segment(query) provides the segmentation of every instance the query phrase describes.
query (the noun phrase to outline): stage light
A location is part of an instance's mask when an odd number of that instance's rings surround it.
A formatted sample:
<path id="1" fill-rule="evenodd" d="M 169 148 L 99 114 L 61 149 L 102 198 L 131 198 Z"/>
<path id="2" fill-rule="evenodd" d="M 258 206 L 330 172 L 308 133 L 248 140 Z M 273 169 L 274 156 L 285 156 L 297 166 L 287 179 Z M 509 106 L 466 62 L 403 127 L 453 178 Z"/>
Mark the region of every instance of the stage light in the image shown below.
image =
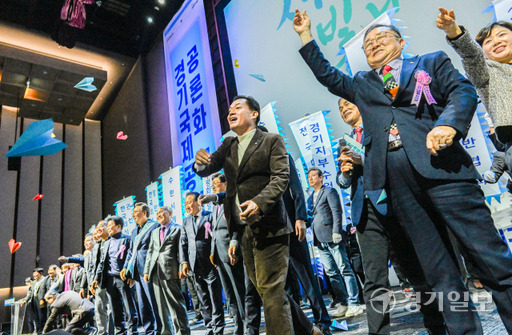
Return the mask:
<path id="1" fill-rule="evenodd" d="M 149 23 L 153 23 L 153 18 L 151 17 L 147 17 L 148 24 Z"/>
<path id="2" fill-rule="evenodd" d="M 165 0 L 157 0 L 157 2 L 161 5 L 165 5 Z"/>

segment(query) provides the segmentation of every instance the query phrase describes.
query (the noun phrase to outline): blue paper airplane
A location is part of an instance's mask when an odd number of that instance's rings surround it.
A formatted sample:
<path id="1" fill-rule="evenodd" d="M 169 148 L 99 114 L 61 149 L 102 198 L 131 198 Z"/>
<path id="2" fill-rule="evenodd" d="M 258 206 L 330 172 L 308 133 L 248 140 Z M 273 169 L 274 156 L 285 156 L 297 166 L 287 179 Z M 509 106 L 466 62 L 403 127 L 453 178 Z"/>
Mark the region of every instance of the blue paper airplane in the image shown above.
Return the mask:
<path id="1" fill-rule="evenodd" d="M 332 323 L 330 327 L 334 330 L 342 330 L 347 331 L 348 329 L 348 325 L 346 320 L 343 320 L 341 323 L 333 319 Z"/>
<path id="2" fill-rule="evenodd" d="M 18 140 L 12 147 L 6 155 L 6 157 L 34 156 L 43 155 L 51 155 L 67 147 L 67 145 L 61 141 L 53 137 L 52 136 L 54 128 L 53 119 L 45 119 L 47 120 L 35 121 L 29 126 Z"/>
<path id="3" fill-rule="evenodd" d="M 94 80 L 94 78 L 92 77 L 86 77 L 73 87 L 80 89 L 85 91 L 90 92 L 97 90 L 96 86 L 92 85 L 92 83 Z"/>
<path id="4" fill-rule="evenodd" d="M 265 80 L 263 75 L 261 74 L 248 74 L 251 76 L 263 82 L 266 82 L 266 80 Z"/>

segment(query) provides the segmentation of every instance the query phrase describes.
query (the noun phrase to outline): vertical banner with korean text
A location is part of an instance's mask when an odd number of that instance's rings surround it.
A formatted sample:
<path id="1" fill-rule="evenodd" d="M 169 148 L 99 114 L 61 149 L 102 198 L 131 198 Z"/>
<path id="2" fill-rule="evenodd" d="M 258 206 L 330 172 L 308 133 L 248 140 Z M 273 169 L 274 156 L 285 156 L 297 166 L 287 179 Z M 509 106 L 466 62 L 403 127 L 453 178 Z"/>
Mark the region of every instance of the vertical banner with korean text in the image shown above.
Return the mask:
<path id="1" fill-rule="evenodd" d="M 161 174 L 159 178 L 161 179 L 162 193 L 163 204 L 170 207 L 173 213 L 172 218 L 172 222 L 177 224 L 182 225 L 184 212 L 183 208 L 182 185 L 182 166 L 178 166 L 174 168 Z"/>
<path id="2" fill-rule="evenodd" d="M 122 199 L 118 201 L 114 204 L 116 215 L 121 217 L 124 221 L 124 225 L 122 233 L 126 235 L 131 235 L 133 230 L 136 226 L 135 220 L 134 222 L 132 215 L 134 207 L 135 198 L 134 196 L 130 196 Z"/>
<path id="3" fill-rule="evenodd" d="M 206 22 L 203 0 L 187 0 L 165 29 L 163 34 L 168 98 L 172 142 L 173 166 L 182 165 L 184 176 L 184 189 L 194 191 L 201 192 L 202 181 L 192 170 L 196 151 L 202 148 L 210 152 L 215 152 L 217 140 L 222 136 L 221 132 L 217 104 L 216 94 Z"/>
<path id="4" fill-rule="evenodd" d="M 330 137 L 326 122 L 324 115 L 329 112 L 320 111 L 293 122 L 289 124 L 302 156 L 308 169 L 312 167 L 320 168 L 323 172 L 324 180 L 324 185 L 329 186 L 334 188 L 341 194 L 338 186 L 335 181 L 337 170 Z"/>
<path id="5" fill-rule="evenodd" d="M 156 213 L 161 205 L 160 204 L 159 189 L 158 182 L 153 182 L 146 187 L 147 203 L 150 209 L 150 219 L 155 220 L 156 220 Z"/>
<path id="6" fill-rule="evenodd" d="M 490 169 L 492 162 L 488 147 L 481 125 L 478 114 L 483 113 L 481 105 L 479 108 L 475 114 L 474 114 L 471 126 L 465 139 L 461 139 L 460 141 L 463 146 L 470 155 L 477 170 L 482 176 L 486 171 Z M 495 197 L 499 199 L 501 192 L 498 183 L 494 184 L 489 184 L 484 181 L 480 181 L 479 183 L 488 202 L 490 202 L 490 198 Z"/>

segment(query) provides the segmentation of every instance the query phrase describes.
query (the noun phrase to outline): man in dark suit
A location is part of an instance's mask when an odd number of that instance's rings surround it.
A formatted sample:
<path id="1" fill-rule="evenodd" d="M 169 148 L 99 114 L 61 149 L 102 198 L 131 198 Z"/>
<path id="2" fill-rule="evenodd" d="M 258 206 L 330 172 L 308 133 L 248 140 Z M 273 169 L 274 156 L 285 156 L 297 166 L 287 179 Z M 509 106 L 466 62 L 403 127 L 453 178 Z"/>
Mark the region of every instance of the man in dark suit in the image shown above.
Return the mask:
<path id="1" fill-rule="evenodd" d="M 109 303 L 112 309 L 115 329 L 115 335 L 136 335 L 138 323 L 137 313 L 129 285 L 120 278 L 120 274 L 126 262 L 126 258 L 128 250 L 131 246 L 131 241 L 130 237 L 122 234 L 122 230 L 124 225 L 124 220 L 118 216 L 111 216 L 107 218 L 108 225 L 109 239 L 103 243 L 103 250 L 101 254 L 101 258 L 96 271 L 95 279 L 91 286 L 94 295 L 97 286 L 106 290 L 109 297 Z"/>
<path id="2" fill-rule="evenodd" d="M 330 334 L 331 319 L 327 311 L 320 289 L 319 285 L 312 268 L 311 261 L 306 239 L 306 226 L 307 216 L 306 203 L 302 187 L 295 164 L 291 156 L 289 156 L 290 172 L 290 177 L 288 186 L 283 195 L 283 199 L 287 213 L 292 225 L 295 227 L 295 233 L 290 234 L 290 262 L 303 288 L 311 303 L 311 307 L 316 325 L 321 329 L 324 335 Z"/>
<path id="3" fill-rule="evenodd" d="M 145 262 L 150 238 L 151 232 L 159 227 L 159 224 L 149 219 L 149 206 L 142 202 L 135 203 L 132 216 L 137 225 L 131 235 L 132 242 L 131 247 L 128 251 L 127 258 L 123 269 L 120 274 L 121 280 L 127 280 L 130 286 L 135 285 L 137 295 L 136 299 L 140 318 L 139 322 L 143 326 L 146 335 L 156 335 L 161 327 L 160 321 L 156 312 L 156 302 L 152 286 L 147 284 L 143 278 Z"/>
<path id="4" fill-rule="evenodd" d="M 109 302 L 109 298 L 106 289 L 98 286 L 95 291 L 92 288 L 92 283 L 94 282 L 97 269 L 101 259 L 105 243 L 109 236 L 107 228 L 107 222 L 104 220 L 100 220 L 93 231 L 93 237 L 96 243 L 95 244 L 91 251 L 91 260 L 89 269 L 91 273 L 91 277 L 86 283 L 82 283 L 82 287 L 85 292 L 90 292 L 94 294 L 95 314 L 95 321 L 98 335 L 113 334 L 113 315 L 111 306 Z"/>
<path id="5" fill-rule="evenodd" d="M 45 299 L 48 304 L 51 311 L 50 315 L 44 327 L 43 333 L 48 333 L 57 327 L 58 321 L 62 315 L 66 315 L 70 319 L 65 328 L 65 332 L 74 335 L 85 335 L 89 333 L 83 327 L 88 323 L 93 321 L 94 313 L 94 304 L 87 299 L 81 298 L 79 294 L 73 290 L 69 290 L 59 294 L 55 290 L 51 290 L 45 294 Z"/>
<path id="6" fill-rule="evenodd" d="M 192 271 L 195 279 L 198 298 L 200 303 L 202 316 L 207 330 L 206 334 L 210 335 L 215 334 L 223 334 L 224 326 L 224 314 L 222 298 L 222 286 L 215 266 L 211 263 L 210 258 L 212 235 L 211 227 L 212 223 L 212 216 L 210 212 L 206 211 L 202 211 L 198 201 L 199 194 L 195 192 L 189 192 L 185 199 L 185 208 L 189 216 L 185 219 L 181 230 L 180 255 L 180 260 L 182 275 L 187 276 L 191 275 L 190 271 Z"/>
<path id="7" fill-rule="evenodd" d="M 454 310 L 452 303 L 454 293 L 461 298 L 459 304 L 468 296 L 447 243 L 446 229 L 450 229 L 462 245 L 466 247 L 473 263 L 477 266 L 482 283 L 489 289 L 508 332 L 512 332 L 512 254 L 497 233 L 482 193 L 476 181 L 480 176 L 472 163 L 472 159 L 457 140 L 466 135 L 477 104 L 476 90 L 453 66 L 445 53 L 439 52 L 403 59 L 401 55 L 405 43 L 396 27 L 378 25 L 370 27 L 365 34 L 363 46 L 371 71 L 362 71 L 351 77 L 330 66 L 313 40 L 310 28 L 311 23 L 306 13 L 296 10 L 293 25 L 303 44 L 300 52 L 318 80 L 333 93 L 356 104 L 361 112 L 365 128 L 364 190 L 371 199 L 388 201 L 401 226 L 412 241 L 430 291 L 437 296 L 449 334 L 482 333 L 482 328 L 473 304 L 469 301 L 469 308 Z"/>
<path id="8" fill-rule="evenodd" d="M 43 268 L 35 268 L 33 271 L 33 277 L 34 281 L 32 282 L 31 289 L 27 297 L 22 300 L 22 305 L 26 303 L 30 302 L 29 308 L 32 308 L 36 327 L 37 334 L 41 334 L 44 326 L 47 319 L 47 307 L 45 302 L 44 297 L 47 291 L 45 285 L 46 279 L 43 275 Z"/>
<path id="9" fill-rule="evenodd" d="M 346 248 L 345 242 L 342 238 L 342 211 L 340 198 L 338 193 L 334 188 L 323 185 L 323 173 L 321 169 L 314 167 L 309 169 L 308 174 L 308 180 L 310 185 L 314 191 L 307 201 L 308 212 L 316 245 L 317 245 L 321 260 L 324 266 L 324 272 L 329 277 L 335 296 L 342 302 L 333 315 L 334 317 L 351 316 L 356 316 L 363 312 L 359 305 L 359 291 L 356 277 L 351 267 Z"/>
<path id="10" fill-rule="evenodd" d="M 239 261 L 231 266 L 228 252 L 230 241 L 230 237 L 224 212 L 224 207 L 221 201 L 214 206 L 212 214 L 212 247 L 210 257 L 211 261 L 217 268 L 222 284 L 226 296 L 229 300 L 230 310 L 233 316 L 234 326 L 233 334 L 240 335 L 244 334 L 244 312 L 245 290 L 245 280 L 243 262 Z M 214 193 L 218 193 L 225 192 L 227 184 L 225 176 L 219 173 L 212 177 L 212 189 Z"/>
<path id="11" fill-rule="evenodd" d="M 386 294 L 389 287 L 389 265 L 390 258 L 399 279 L 402 266 L 409 266 L 411 270 L 407 272 L 417 274 L 412 279 L 418 292 L 422 289 L 425 281 L 420 275 L 419 264 L 414 254 L 414 250 L 402 230 L 392 228 L 395 220 L 389 212 L 385 217 L 375 208 L 379 207 L 381 212 L 386 210 L 386 205 L 379 202 L 373 204 L 363 192 L 363 157 L 348 146 L 340 148 L 339 169 L 336 181 L 341 188 L 351 188 L 351 221 L 357 232 L 357 238 L 360 248 L 365 276 L 363 295 L 365 299 L 369 334 L 390 334 L 390 311 L 385 311 L 383 306 L 384 300 L 374 299 L 374 294 Z M 358 107 L 344 99 L 340 98 L 338 102 L 341 117 L 353 130 L 351 136 L 357 143 L 361 143 L 364 137 L 362 119 Z M 433 334 L 445 334 L 442 317 L 433 304 L 421 305 L 421 310 L 424 315 L 424 325 Z M 394 249 L 400 250 L 402 255 L 400 264 L 396 258 Z M 422 297 L 426 297 L 422 291 Z"/>
<path id="12" fill-rule="evenodd" d="M 169 207 L 165 206 L 159 208 L 156 214 L 157 220 L 161 227 L 152 231 L 150 238 L 150 242 L 146 258 L 144 273 L 144 279 L 146 283 L 151 283 L 154 290 L 159 316 L 162 323 L 161 335 L 172 335 L 172 327 L 168 320 L 170 316 L 175 329 L 175 334 L 180 335 L 190 335 L 190 330 L 188 326 L 187 313 L 183 296 L 180 289 L 180 281 L 178 276 L 179 268 L 179 249 L 181 229 L 179 225 L 171 223 L 172 211 Z"/>
<path id="13" fill-rule="evenodd" d="M 223 168 L 227 181 L 227 188 L 224 203 L 225 214 L 231 238 L 229 253 L 233 265 L 236 261 L 236 249 L 241 248 L 247 273 L 262 298 L 266 324 L 267 333 L 288 335 L 294 333 L 290 308 L 290 300 L 285 296 L 284 288 L 289 262 L 289 234 L 292 228 L 287 225 L 286 212 L 281 198 L 289 179 L 288 157 L 283 139 L 280 135 L 265 133 L 256 128 L 259 118 L 260 110 L 258 102 L 250 96 L 236 96 L 229 107 L 228 122 L 237 137 L 227 137 L 213 155 L 202 149 L 197 152 L 194 170 L 199 176 L 207 176 Z M 307 330 L 295 329 L 295 333 L 317 333 L 318 329 L 310 323 Z"/>
<path id="14" fill-rule="evenodd" d="M 96 243 L 91 233 L 86 234 L 84 241 L 84 246 L 86 251 L 84 253 L 84 260 L 83 267 L 85 272 L 80 283 L 80 289 L 79 291 L 81 298 L 86 298 L 89 296 L 89 292 L 88 287 L 94 280 L 95 269 L 92 251 Z"/>

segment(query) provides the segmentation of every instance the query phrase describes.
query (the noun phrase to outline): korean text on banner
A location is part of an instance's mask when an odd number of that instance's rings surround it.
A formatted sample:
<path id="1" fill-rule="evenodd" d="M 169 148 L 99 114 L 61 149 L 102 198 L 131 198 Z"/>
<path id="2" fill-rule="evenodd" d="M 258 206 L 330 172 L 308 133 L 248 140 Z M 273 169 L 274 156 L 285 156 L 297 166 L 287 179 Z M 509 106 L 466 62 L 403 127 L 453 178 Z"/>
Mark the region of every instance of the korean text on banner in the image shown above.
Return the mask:
<path id="1" fill-rule="evenodd" d="M 173 162 L 175 166 L 182 165 L 184 174 L 184 189 L 200 192 L 202 187 L 202 181 L 192 170 L 195 157 L 195 152 L 202 148 L 210 152 L 215 151 L 217 141 L 221 136 L 220 126 L 213 73 L 203 0 L 187 0 L 166 28 L 163 35 L 170 120 L 170 129 L 173 139 L 172 144 Z"/>
<path id="2" fill-rule="evenodd" d="M 135 196 L 130 196 L 122 199 L 118 201 L 114 204 L 116 215 L 121 217 L 124 221 L 124 225 L 122 233 L 126 235 L 131 235 L 134 228 L 135 230 L 136 224 L 134 220 L 133 221 L 132 213 L 133 215 Z"/>
<path id="3" fill-rule="evenodd" d="M 164 173 L 160 176 L 162 188 L 163 202 L 165 206 L 169 206 L 172 210 L 172 215 L 171 222 L 177 224 L 182 225 L 183 221 L 183 213 L 184 215 L 183 207 L 182 184 L 181 171 L 182 167 L 178 166 Z"/>

